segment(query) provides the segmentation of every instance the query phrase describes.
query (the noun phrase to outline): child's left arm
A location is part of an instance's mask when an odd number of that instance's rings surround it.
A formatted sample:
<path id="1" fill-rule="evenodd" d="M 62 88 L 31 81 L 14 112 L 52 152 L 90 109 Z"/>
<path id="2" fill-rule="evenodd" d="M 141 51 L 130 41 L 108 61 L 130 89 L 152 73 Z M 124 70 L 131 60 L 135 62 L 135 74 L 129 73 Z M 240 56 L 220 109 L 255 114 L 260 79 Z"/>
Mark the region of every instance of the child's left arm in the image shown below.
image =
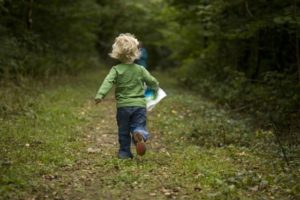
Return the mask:
<path id="1" fill-rule="evenodd" d="M 159 87 L 159 82 L 144 68 L 142 68 L 143 74 L 143 78 L 147 86 L 148 87 L 155 91 L 156 93 Z"/>
<path id="2" fill-rule="evenodd" d="M 101 101 L 107 94 L 112 87 L 115 82 L 115 81 L 117 74 L 116 69 L 113 67 L 110 71 L 108 75 L 106 76 L 104 80 L 95 97 L 95 99 L 96 103 L 102 102 Z"/>

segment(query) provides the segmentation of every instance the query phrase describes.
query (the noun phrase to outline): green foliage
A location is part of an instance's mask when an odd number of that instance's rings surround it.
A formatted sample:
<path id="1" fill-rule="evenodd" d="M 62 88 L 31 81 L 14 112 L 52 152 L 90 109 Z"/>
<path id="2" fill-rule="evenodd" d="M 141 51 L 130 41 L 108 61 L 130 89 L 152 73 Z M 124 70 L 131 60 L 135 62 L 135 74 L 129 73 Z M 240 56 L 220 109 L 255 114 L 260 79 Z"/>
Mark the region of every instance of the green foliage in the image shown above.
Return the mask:
<path id="1" fill-rule="evenodd" d="M 279 0 L 270 2 L 264 1 L 244 1 L 240 0 L 229 2 L 221 0 L 209 1 L 194 0 L 185 2 L 173 0 L 169 4 L 168 11 L 175 10 L 173 15 L 165 17 L 169 21 L 161 31 L 166 42 L 172 51 L 172 58 L 178 60 L 177 76 L 179 81 L 189 88 L 196 90 L 222 104 L 228 106 L 236 111 L 246 111 L 256 117 L 262 126 L 267 127 L 274 123 L 281 127 L 281 132 L 285 132 L 285 138 L 294 143 L 295 137 L 291 135 L 299 135 L 300 130 L 298 124 L 299 119 L 300 97 L 299 76 L 300 72 L 299 53 L 300 46 L 299 41 L 299 5 L 298 1 L 290 2 Z"/>
<path id="2" fill-rule="evenodd" d="M 98 39 L 97 48 L 100 53 L 102 58 L 107 61 L 111 66 L 112 62 L 107 55 L 111 50 L 111 46 L 115 37 L 122 33 L 133 33 L 143 44 L 143 45 L 147 50 L 149 54 L 149 66 L 151 70 L 157 67 L 168 65 L 167 60 L 170 61 L 169 55 L 171 51 L 167 48 L 167 44 L 163 42 L 165 40 L 162 36 L 161 30 L 167 30 L 164 29 L 166 22 L 164 15 L 172 15 L 175 13 L 168 13 L 167 4 L 164 0 L 142 0 L 140 1 L 115 1 L 107 3 L 100 3 L 102 6 L 102 12 L 100 18 L 100 24 L 98 34 Z"/>
<path id="3" fill-rule="evenodd" d="M 82 1 L 34 1 L 31 3 L 28 1 L 13 1 L 5 0 L 0 2 L 0 41 L 1 45 L 0 56 L 0 79 L 21 76 L 46 76 L 66 72 L 70 73 L 79 71 L 89 65 L 95 65 L 95 62 L 89 62 L 96 56 L 95 45 L 97 38 L 95 33 L 98 27 L 98 18 L 100 15 L 100 7 L 94 0 Z M 27 25 L 29 18 L 32 22 L 32 26 Z"/>

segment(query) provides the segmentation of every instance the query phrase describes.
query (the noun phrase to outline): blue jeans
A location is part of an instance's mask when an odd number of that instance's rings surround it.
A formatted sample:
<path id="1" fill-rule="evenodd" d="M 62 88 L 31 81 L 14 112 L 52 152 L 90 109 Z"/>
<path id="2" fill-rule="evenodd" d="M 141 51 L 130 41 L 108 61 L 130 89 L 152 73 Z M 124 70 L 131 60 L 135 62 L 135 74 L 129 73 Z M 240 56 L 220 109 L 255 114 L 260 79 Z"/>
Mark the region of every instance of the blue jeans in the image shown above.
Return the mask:
<path id="1" fill-rule="evenodd" d="M 138 132 L 142 134 L 143 138 L 146 142 L 147 138 L 148 140 L 149 134 L 146 128 L 146 108 L 142 107 L 119 107 L 121 108 L 117 108 L 117 117 L 118 131 L 120 148 L 119 149 L 119 158 L 132 158 L 133 156 L 131 152 L 131 144 L 132 138 L 130 133 Z"/>

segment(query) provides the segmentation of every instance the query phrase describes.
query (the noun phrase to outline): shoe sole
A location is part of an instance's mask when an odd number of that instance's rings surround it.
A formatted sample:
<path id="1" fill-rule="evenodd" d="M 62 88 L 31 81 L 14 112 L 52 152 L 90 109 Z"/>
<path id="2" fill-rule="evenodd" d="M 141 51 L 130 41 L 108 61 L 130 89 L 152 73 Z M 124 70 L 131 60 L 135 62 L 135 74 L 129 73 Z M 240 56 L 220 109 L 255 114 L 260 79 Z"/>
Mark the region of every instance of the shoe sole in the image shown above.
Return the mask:
<path id="1" fill-rule="evenodd" d="M 134 133 L 133 136 L 134 140 L 136 144 L 136 151 L 138 155 L 143 156 L 145 154 L 146 150 L 146 146 L 142 136 L 140 133 Z"/>

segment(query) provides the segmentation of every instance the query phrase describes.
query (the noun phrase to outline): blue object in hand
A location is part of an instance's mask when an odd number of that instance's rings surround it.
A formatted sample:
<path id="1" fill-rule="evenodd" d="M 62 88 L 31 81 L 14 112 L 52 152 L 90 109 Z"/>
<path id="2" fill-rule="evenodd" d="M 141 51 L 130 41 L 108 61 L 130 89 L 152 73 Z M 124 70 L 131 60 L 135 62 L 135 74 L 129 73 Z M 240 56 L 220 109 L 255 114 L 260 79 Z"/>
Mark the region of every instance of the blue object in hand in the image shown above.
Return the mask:
<path id="1" fill-rule="evenodd" d="M 154 90 L 153 90 L 149 88 L 148 87 L 145 91 L 144 95 L 146 99 L 154 99 Z"/>

